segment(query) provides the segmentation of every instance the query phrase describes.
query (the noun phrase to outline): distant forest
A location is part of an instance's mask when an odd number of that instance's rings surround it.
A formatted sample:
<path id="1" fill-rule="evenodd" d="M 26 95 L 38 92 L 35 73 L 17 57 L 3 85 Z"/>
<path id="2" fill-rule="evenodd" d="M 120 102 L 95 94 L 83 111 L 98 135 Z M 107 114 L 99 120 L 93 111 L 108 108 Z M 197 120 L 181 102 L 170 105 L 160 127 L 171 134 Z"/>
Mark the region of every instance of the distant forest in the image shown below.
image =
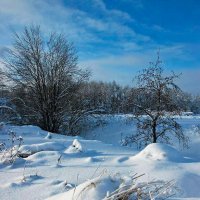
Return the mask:
<path id="1" fill-rule="evenodd" d="M 66 134 L 75 135 L 80 133 L 80 129 L 85 123 L 85 119 L 103 114 L 134 114 L 138 107 L 137 105 L 149 105 L 148 109 L 157 109 L 150 106 L 155 103 L 154 86 L 148 83 L 148 88 L 139 88 L 138 85 L 126 86 L 122 86 L 114 81 L 109 83 L 93 81 L 89 81 L 91 76 L 89 71 L 81 69 L 78 65 L 78 58 L 74 46 L 66 40 L 65 36 L 55 33 L 51 33 L 49 37 L 44 39 L 39 26 L 25 27 L 24 32 L 19 34 L 15 34 L 13 48 L 8 50 L 3 60 L 3 67 L 0 72 L 0 121 L 5 123 L 9 122 L 21 124 L 35 124 L 48 131 L 55 132 L 65 132 Z M 160 100 L 159 104 L 166 104 L 163 108 L 166 112 L 174 112 L 167 105 L 169 99 L 176 106 L 176 110 L 183 112 L 192 112 L 195 114 L 200 114 L 200 97 L 184 92 L 179 88 L 176 93 L 165 84 L 161 91 L 164 98 Z M 150 77 L 154 78 L 158 75 L 149 73 L 145 78 Z M 162 71 L 165 67 L 160 67 L 160 77 L 162 78 Z M 149 91 L 144 95 L 143 91 Z M 159 85 L 161 80 L 157 80 Z M 173 81 L 170 85 L 175 85 Z M 162 80 L 166 81 L 168 77 Z"/>

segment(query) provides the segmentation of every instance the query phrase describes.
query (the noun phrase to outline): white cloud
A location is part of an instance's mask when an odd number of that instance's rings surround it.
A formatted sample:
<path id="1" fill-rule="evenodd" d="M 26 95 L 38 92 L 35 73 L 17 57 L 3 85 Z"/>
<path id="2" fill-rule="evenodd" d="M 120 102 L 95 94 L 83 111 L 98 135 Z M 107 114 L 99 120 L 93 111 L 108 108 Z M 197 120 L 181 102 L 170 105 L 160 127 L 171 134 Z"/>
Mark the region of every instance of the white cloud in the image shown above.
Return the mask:
<path id="1" fill-rule="evenodd" d="M 133 19 L 126 13 L 119 10 L 107 9 L 103 1 L 99 0 L 90 1 L 91 5 L 91 9 L 95 9 L 103 15 L 102 19 L 96 18 L 85 12 L 74 8 L 63 6 L 62 1 L 57 1 L 21 0 L 11 1 L 13 0 L 0 0 L 0 19 L 2 23 L 0 27 L 0 31 L 5 33 L 9 29 L 19 29 L 25 25 L 34 24 L 40 24 L 43 29 L 47 31 L 54 30 L 60 30 L 67 33 L 67 34 L 74 42 L 91 41 L 101 41 L 101 38 L 94 33 L 94 31 L 100 31 L 120 37 L 128 36 L 133 37 L 139 40 L 149 40 L 148 36 L 145 36 L 135 33 L 136 32 L 121 22 L 128 21 L 133 21 Z"/>
<path id="2" fill-rule="evenodd" d="M 88 56 L 82 56 L 81 64 L 84 66 L 89 67 L 93 70 L 94 78 L 105 80 L 117 80 L 121 83 L 130 83 L 133 75 L 139 69 L 148 65 L 149 61 L 156 57 L 156 52 L 160 47 L 161 55 L 165 63 L 170 64 L 170 59 L 181 59 L 185 62 L 193 58 L 185 52 L 185 44 L 175 44 L 170 46 L 164 45 L 159 45 L 147 35 L 140 34 L 134 29 L 129 27 L 126 22 L 131 23 L 136 23 L 134 19 L 127 13 L 114 9 L 108 9 L 102 0 L 88 0 L 82 1 L 83 5 L 86 1 L 91 13 L 79 8 L 74 7 L 64 6 L 61 0 L 53 1 L 55 0 L 0 0 L 0 33 L 1 31 L 0 45 L 9 45 L 11 38 L 11 30 L 15 30 L 20 31 L 24 25 L 35 24 L 40 24 L 42 29 L 48 32 L 53 30 L 64 32 L 69 38 L 71 40 L 82 49 L 81 54 L 84 54 Z M 150 28 L 159 31 L 165 31 L 162 27 L 155 25 Z M 141 0 L 134 0 L 135 4 L 142 8 Z M 101 45 L 106 47 L 99 52 L 96 52 Z M 100 13 L 101 18 L 91 14 L 96 12 Z M 93 46 L 92 42 L 99 46 Z M 90 51 L 86 47 L 91 46 Z M 123 0 L 127 2 L 131 0 Z"/>
<path id="3" fill-rule="evenodd" d="M 151 45 L 144 47 L 139 46 L 133 43 L 126 43 L 125 45 L 130 45 L 130 49 L 123 54 L 117 54 L 115 55 L 111 53 L 109 54 L 104 54 L 103 56 L 93 59 L 82 60 L 80 65 L 89 67 L 92 71 L 94 79 L 107 81 L 111 81 L 115 80 L 124 85 L 128 84 L 132 84 L 132 79 L 136 74 L 139 71 L 149 66 L 149 63 L 156 61 L 158 48 L 157 45 Z M 184 63 L 186 61 L 190 61 L 190 56 L 187 56 L 184 50 L 185 46 L 182 44 L 170 46 L 163 46 L 165 45 L 160 46 L 160 55 L 163 62 L 163 66 L 167 74 L 174 70 L 177 74 L 183 72 L 183 76 L 181 78 L 179 82 L 181 87 L 190 91 L 197 91 L 197 85 L 192 90 L 189 83 L 193 86 L 200 76 L 196 76 L 196 78 L 192 78 L 195 73 L 193 70 L 189 70 L 189 74 L 185 68 L 187 66 L 181 66 L 184 67 L 178 70 L 176 65 L 175 67 L 173 63 L 180 62 Z M 200 71 L 198 69 L 197 74 L 199 75 Z M 131 47 L 133 44 L 133 48 Z"/>
<path id="4" fill-rule="evenodd" d="M 180 85 L 181 89 L 186 92 L 190 92 L 194 94 L 199 94 L 200 96 L 200 88 L 198 83 L 199 83 L 200 72 L 200 68 L 199 66 L 195 68 L 185 69 L 180 69 L 179 71 L 181 74 L 180 79 L 176 82 L 178 82 L 178 85 Z"/>

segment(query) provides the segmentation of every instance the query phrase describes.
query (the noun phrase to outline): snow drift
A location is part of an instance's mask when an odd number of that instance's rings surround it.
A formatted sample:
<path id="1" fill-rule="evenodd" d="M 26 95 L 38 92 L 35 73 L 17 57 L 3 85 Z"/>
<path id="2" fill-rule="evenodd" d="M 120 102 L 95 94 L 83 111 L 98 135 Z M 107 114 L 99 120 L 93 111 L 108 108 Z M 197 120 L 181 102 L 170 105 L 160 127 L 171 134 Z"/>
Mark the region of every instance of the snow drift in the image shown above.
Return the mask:
<path id="1" fill-rule="evenodd" d="M 137 158 L 154 160 L 161 161 L 161 160 L 163 161 L 180 162 L 184 161 L 184 158 L 181 153 L 174 148 L 168 145 L 159 143 L 152 143 L 154 144 L 150 144 L 146 147 L 140 152 L 135 156 L 133 157 Z"/>

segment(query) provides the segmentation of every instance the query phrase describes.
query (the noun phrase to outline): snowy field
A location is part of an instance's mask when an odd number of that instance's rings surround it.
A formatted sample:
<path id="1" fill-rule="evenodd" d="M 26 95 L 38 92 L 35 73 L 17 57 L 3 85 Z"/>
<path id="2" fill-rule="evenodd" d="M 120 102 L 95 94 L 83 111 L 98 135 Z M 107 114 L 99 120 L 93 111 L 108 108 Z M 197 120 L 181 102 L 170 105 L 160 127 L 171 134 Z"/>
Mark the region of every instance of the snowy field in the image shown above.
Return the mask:
<path id="1" fill-rule="evenodd" d="M 109 199 L 110 194 L 125 185 L 140 185 L 142 182 L 146 184 L 157 181 L 171 181 L 173 184 L 168 192 L 177 193 L 170 199 L 200 199 L 200 134 L 196 126 L 200 123 L 200 118 L 196 117 L 186 116 L 178 120 L 183 127 L 184 131 L 190 139 L 189 149 L 183 149 L 176 143 L 173 147 L 161 144 L 152 144 L 140 151 L 133 147 L 123 147 L 120 144 L 124 136 L 133 133 L 135 130 L 133 121 L 127 120 L 127 116 L 117 116 L 105 117 L 106 124 L 102 126 L 82 134 L 82 137 L 70 137 L 48 133 L 35 126 L 5 126 L 1 127 L 0 138 L 1 142 L 9 143 L 8 138 L 8 132 L 11 130 L 23 138 L 23 144 L 18 151 L 27 158 L 17 158 L 14 164 L 5 164 L 6 159 L 1 152 L 0 175 L 0 200 L 42 200 L 46 199 L 57 200 L 93 200 Z M 133 177 L 141 176 L 141 177 L 133 181 Z M 159 199 L 158 195 L 152 198 Z"/>

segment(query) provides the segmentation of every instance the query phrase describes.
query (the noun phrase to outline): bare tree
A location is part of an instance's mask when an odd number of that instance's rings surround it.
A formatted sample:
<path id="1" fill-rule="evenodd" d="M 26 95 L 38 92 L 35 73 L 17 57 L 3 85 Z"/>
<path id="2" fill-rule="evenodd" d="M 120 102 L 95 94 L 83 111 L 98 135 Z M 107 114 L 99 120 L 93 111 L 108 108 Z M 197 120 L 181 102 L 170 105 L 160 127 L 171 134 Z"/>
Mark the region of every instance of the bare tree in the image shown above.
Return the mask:
<path id="1" fill-rule="evenodd" d="M 1 68 L 0 69 L 0 122 L 6 123 L 11 122 L 17 121 L 19 118 L 20 120 L 20 116 L 16 111 L 14 107 L 14 106 L 10 100 L 10 93 L 7 80 L 6 77 Z"/>
<path id="2" fill-rule="evenodd" d="M 129 142 L 136 142 L 140 147 L 147 144 L 151 143 L 162 142 L 169 143 L 175 136 L 183 145 L 187 145 L 187 137 L 183 133 L 181 126 L 178 124 L 173 116 L 175 114 L 180 114 L 180 109 L 175 99 L 176 95 L 180 94 L 180 88 L 174 83 L 175 79 L 180 76 L 172 73 L 172 75 L 166 76 L 164 74 L 162 63 L 159 58 L 159 53 L 156 63 L 150 63 L 150 66 L 142 71 L 136 78 L 137 82 L 137 86 L 134 104 L 135 106 L 134 113 L 137 123 L 137 127 L 138 131 L 136 135 L 129 136 L 125 139 L 126 143 Z"/>
<path id="3" fill-rule="evenodd" d="M 70 101 L 78 89 L 80 84 L 87 79 L 89 75 L 88 71 L 79 68 L 77 62 L 78 57 L 72 44 L 68 42 L 62 34 L 51 33 L 49 37 L 43 37 L 39 26 L 32 26 L 30 27 L 25 27 L 23 33 L 14 35 L 15 41 L 12 49 L 9 50 L 4 60 L 4 63 L 7 69 L 7 76 L 13 80 L 16 85 L 16 87 L 21 88 L 22 93 L 18 95 L 16 101 L 21 102 L 26 113 L 26 117 L 28 117 L 42 128 L 52 132 L 57 132 L 65 119 L 66 121 L 67 114 L 70 108 Z"/>

